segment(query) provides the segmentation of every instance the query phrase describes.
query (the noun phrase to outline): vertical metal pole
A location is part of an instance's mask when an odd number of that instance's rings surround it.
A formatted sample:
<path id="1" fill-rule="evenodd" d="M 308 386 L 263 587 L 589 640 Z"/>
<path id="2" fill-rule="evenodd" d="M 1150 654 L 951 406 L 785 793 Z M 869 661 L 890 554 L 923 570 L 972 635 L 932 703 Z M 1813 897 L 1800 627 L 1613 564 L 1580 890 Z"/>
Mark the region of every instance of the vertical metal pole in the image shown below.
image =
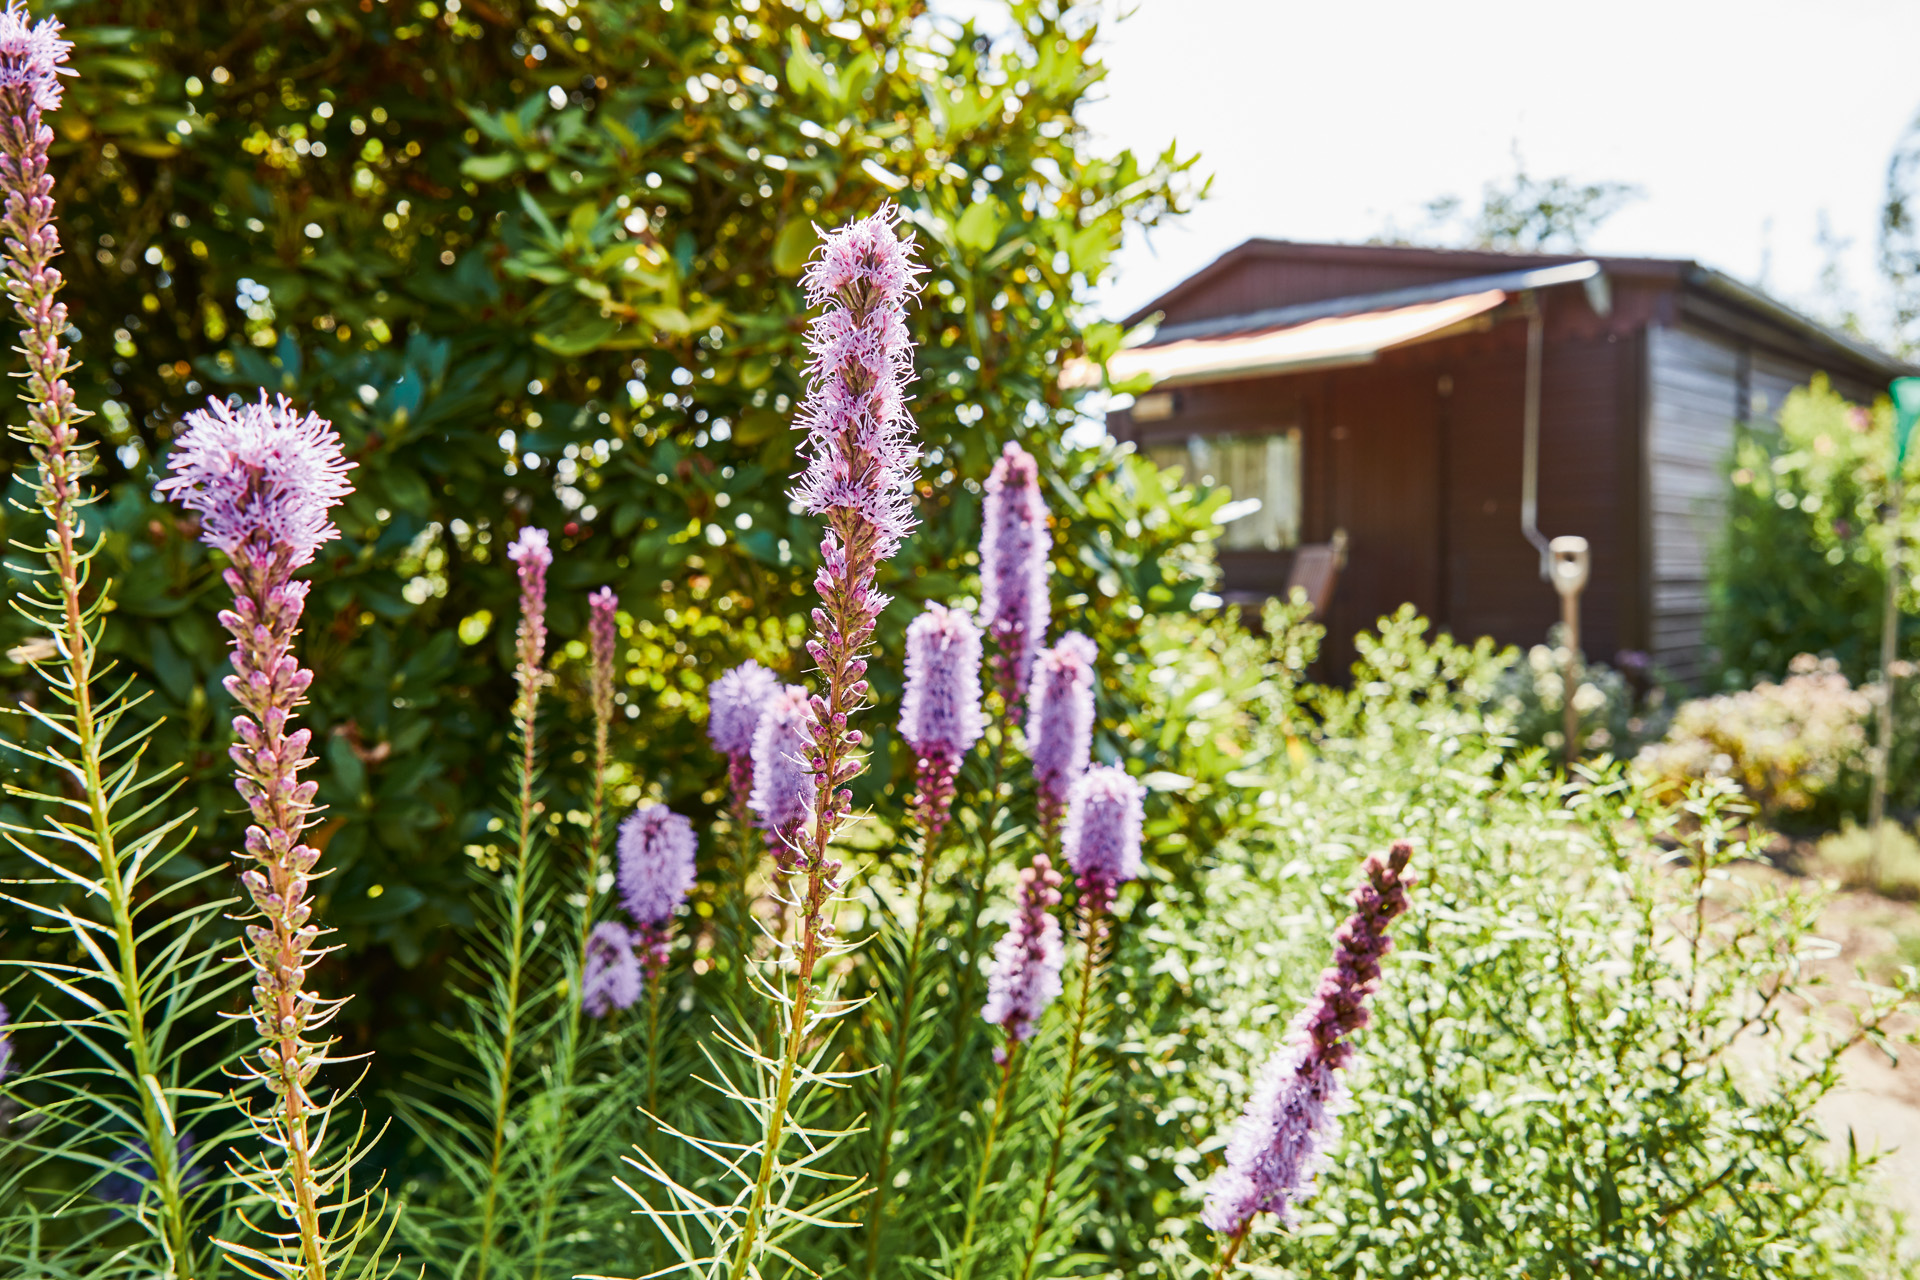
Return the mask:
<path id="1" fill-rule="evenodd" d="M 1563 633 L 1567 651 L 1564 672 L 1563 721 L 1566 763 L 1570 768 L 1580 756 L 1579 712 L 1575 705 L 1575 696 L 1581 684 L 1579 591 L 1562 592 Z"/>
<path id="2" fill-rule="evenodd" d="M 1567 650 L 1563 673 L 1563 729 L 1565 762 L 1569 768 L 1578 760 L 1580 748 L 1579 713 L 1575 703 L 1581 680 L 1579 598 L 1590 577 L 1590 550 L 1586 539 L 1577 536 L 1565 535 L 1552 539 L 1548 546 L 1548 561 L 1552 582 L 1562 601 L 1563 640 Z"/>
<path id="3" fill-rule="evenodd" d="M 1544 335 L 1544 318 L 1537 296 L 1529 291 L 1521 296 L 1528 322 L 1523 407 L 1523 436 L 1521 522 L 1523 534 L 1540 553 L 1542 579 L 1549 578 L 1551 570 L 1549 543 L 1538 528 L 1538 487 L 1540 412 Z"/>
<path id="4" fill-rule="evenodd" d="M 1903 556 L 1903 543 L 1901 517 L 1904 495 L 1904 468 L 1896 468 L 1891 481 L 1889 524 L 1890 543 L 1886 563 L 1886 583 L 1880 653 L 1881 698 L 1878 739 L 1873 761 L 1868 826 L 1875 834 L 1876 860 L 1883 852 L 1883 829 L 1894 724 L 1894 670 L 1898 647 L 1898 597 Z"/>

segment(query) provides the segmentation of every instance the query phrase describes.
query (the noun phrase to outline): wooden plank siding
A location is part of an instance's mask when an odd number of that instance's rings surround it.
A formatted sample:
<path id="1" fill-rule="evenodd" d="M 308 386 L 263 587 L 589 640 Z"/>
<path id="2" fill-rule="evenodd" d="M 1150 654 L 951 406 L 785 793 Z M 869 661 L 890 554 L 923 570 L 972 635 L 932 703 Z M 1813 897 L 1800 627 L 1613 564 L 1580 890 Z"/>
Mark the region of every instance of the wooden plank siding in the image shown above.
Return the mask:
<path id="1" fill-rule="evenodd" d="M 1709 569 L 1724 518 L 1727 468 L 1737 420 L 1764 421 L 1777 413 L 1788 392 L 1825 368 L 1843 396 L 1869 400 L 1900 365 L 1861 352 L 1686 261 L 1603 258 L 1613 305 L 1598 315 L 1579 286 L 1539 291 L 1545 324 L 1538 522 L 1543 535 L 1578 534 L 1591 545 L 1592 576 L 1583 600 L 1583 647 L 1592 658 L 1612 662 L 1621 648 L 1646 650 L 1673 677 L 1695 684 L 1712 669 L 1706 646 Z M 1199 435 L 1301 429 L 1303 541 L 1323 543 L 1341 528 L 1349 537 L 1349 560 L 1328 612 L 1327 673 L 1342 672 L 1353 656 L 1352 636 L 1407 601 L 1457 636 L 1524 645 L 1543 641 L 1560 613 L 1520 524 L 1526 325 L 1521 307 L 1510 305 L 1488 315 L 1484 328 L 1393 350 L 1366 364 L 1177 387 L 1170 418 L 1138 425 L 1124 408 L 1108 415 L 1114 435 L 1143 443 Z M 1249 241 L 1128 318 L 1133 324 L 1158 311 L 1167 325 L 1571 261 L 1581 257 Z M 1255 597 L 1284 589 L 1292 553 L 1245 551 L 1221 555 L 1225 590 Z"/>
<path id="2" fill-rule="evenodd" d="M 1734 438 L 1735 417 L 1742 412 L 1743 353 L 1732 345 L 1691 330 L 1657 327 L 1648 331 L 1648 452 L 1651 465 L 1650 521 L 1652 585 L 1650 652 L 1658 664 L 1676 678 L 1691 683 L 1703 674 L 1709 663 L 1705 639 L 1710 561 L 1725 515 L 1727 466 Z"/>

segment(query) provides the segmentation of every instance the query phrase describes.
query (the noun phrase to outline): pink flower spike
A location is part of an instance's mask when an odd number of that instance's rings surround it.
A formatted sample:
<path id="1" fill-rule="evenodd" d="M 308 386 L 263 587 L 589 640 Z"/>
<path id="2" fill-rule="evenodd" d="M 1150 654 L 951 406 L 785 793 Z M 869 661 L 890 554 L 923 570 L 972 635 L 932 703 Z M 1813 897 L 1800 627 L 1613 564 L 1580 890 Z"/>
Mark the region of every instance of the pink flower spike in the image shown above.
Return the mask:
<path id="1" fill-rule="evenodd" d="M 610 588 L 603 587 L 589 595 L 590 683 L 596 725 L 603 727 L 612 720 L 615 693 L 614 682 L 618 634 L 617 621 L 618 598 Z"/>
<path id="2" fill-rule="evenodd" d="M 48 18 L 34 23 L 24 0 L 11 0 L 0 14 L 0 109 L 19 110 L 6 100 L 25 100 L 44 113 L 59 109 L 64 91 L 59 76 L 77 74 L 67 63 L 73 44 L 61 37 L 63 26 L 57 19 Z"/>
<path id="3" fill-rule="evenodd" d="M 693 889 L 696 879 L 697 838 L 689 820 L 658 803 L 642 805 L 621 823 L 617 844 L 617 887 L 626 910 L 639 926 L 666 926 Z"/>
<path id="4" fill-rule="evenodd" d="M 1079 632 L 1068 632 L 1053 648 L 1040 651 L 1032 673 L 1025 724 L 1029 755 L 1034 769 L 1042 827 L 1049 836 L 1057 830 L 1071 788 L 1089 764 L 1095 707 L 1094 692 L 1096 651 L 1093 642 Z"/>
<path id="5" fill-rule="evenodd" d="M 1110 909 L 1119 885 L 1138 877 L 1143 868 L 1141 852 L 1145 788 L 1120 767 L 1103 765 L 1090 768 L 1073 785 L 1061 843 L 1079 883 L 1084 908 L 1091 914 Z"/>
<path id="6" fill-rule="evenodd" d="M 1045 854 L 1036 855 L 1032 865 L 1020 871 L 1020 910 L 1007 932 L 995 945 L 989 976 L 989 995 L 981 1016 L 989 1023 L 1004 1028 L 1008 1044 L 996 1050 L 996 1059 L 1003 1062 L 1011 1047 L 1032 1035 L 1047 1007 L 1062 991 L 1061 973 L 1065 957 L 1061 926 L 1053 911 L 1060 902 L 1062 878 Z"/>
<path id="7" fill-rule="evenodd" d="M 731 758 L 749 754 L 752 750 L 753 738 L 765 707 L 781 686 L 774 673 L 755 661 L 747 660 L 722 675 L 709 688 L 708 737 L 716 751 Z"/>
<path id="8" fill-rule="evenodd" d="M 156 490 L 201 517 L 201 540 L 236 559 L 285 557 L 291 569 L 309 564 L 320 546 L 340 536 L 329 517 L 330 509 L 354 490 L 345 475 L 356 465 L 343 459 L 339 437 L 324 419 L 297 411 L 284 396 L 270 402 L 263 391 L 260 401 L 235 408 L 211 398 L 206 408 L 188 413 L 167 462 L 170 475 L 160 481 Z"/>
<path id="9" fill-rule="evenodd" d="M 980 671 L 982 647 L 979 631 L 967 614 L 933 602 L 908 626 L 905 661 L 906 688 L 903 696 L 900 725 L 902 736 L 919 755 L 963 756 L 983 735 L 985 724 L 981 709 Z"/>
<path id="10" fill-rule="evenodd" d="M 594 1017 L 603 1018 L 616 1009 L 623 1010 L 632 1006 L 641 994 L 642 974 L 640 961 L 635 951 L 632 935 L 619 923 L 609 921 L 596 925 L 589 938 L 582 977 L 581 999 L 583 1008 Z"/>
<path id="11" fill-rule="evenodd" d="M 753 780 L 750 803 L 777 858 L 785 865 L 791 858 L 799 833 L 812 816 L 814 784 L 809 762 L 810 742 L 808 731 L 813 714 L 806 691 L 798 686 L 784 686 L 767 703 L 757 727 L 753 745 Z"/>
<path id="12" fill-rule="evenodd" d="M 1368 1023 L 1367 999 L 1378 988 L 1382 960 L 1392 946 L 1387 928 L 1407 908 L 1409 842 L 1395 840 L 1386 857 L 1370 855 L 1364 868 L 1368 880 L 1353 893 L 1354 912 L 1337 932 L 1332 966 L 1322 975 L 1317 993 L 1293 1024 L 1287 1042 L 1269 1058 L 1228 1144 L 1226 1164 L 1210 1183 L 1202 1218 L 1208 1226 L 1231 1237 L 1243 1236 L 1258 1213 L 1272 1212 L 1291 1225 L 1296 1207 L 1312 1193 L 1318 1172 L 1326 1166 L 1347 1094 L 1337 1072 L 1350 1062 L 1354 1051 L 1349 1037 Z"/>
<path id="13" fill-rule="evenodd" d="M 981 616 L 989 638 L 994 644 L 994 676 L 1010 718 L 1017 724 L 1022 710 L 1019 700 L 1029 684 L 1034 657 L 1045 641 L 1050 615 L 1049 589 L 1051 538 L 1047 525 L 1049 514 L 1040 490 L 1038 465 L 1017 443 L 1008 442 L 985 484 L 980 545 Z"/>

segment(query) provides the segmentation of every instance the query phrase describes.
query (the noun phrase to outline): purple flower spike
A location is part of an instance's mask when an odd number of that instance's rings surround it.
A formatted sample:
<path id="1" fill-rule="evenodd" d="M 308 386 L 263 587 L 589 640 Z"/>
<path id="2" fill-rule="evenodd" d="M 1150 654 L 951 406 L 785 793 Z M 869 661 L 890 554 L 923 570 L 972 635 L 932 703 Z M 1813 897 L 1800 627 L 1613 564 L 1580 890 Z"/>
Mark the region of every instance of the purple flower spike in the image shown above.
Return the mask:
<path id="1" fill-rule="evenodd" d="M 0 1003 L 0 1083 L 3 1083 L 10 1073 L 13 1052 L 10 1037 L 4 1032 L 10 1021 L 10 1012 L 5 1004 Z"/>
<path id="2" fill-rule="evenodd" d="M 618 840 L 617 888 L 626 909 L 637 925 L 634 941 L 646 954 L 646 967 L 649 978 L 666 967 L 674 915 L 695 885 L 697 838 L 689 820 L 660 804 L 642 805 L 621 824 Z"/>
<path id="3" fill-rule="evenodd" d="M 1036 461 L 1016 443 L 1007 442 L 986 483 L 980 546 L 981 616 L 994 647 L 993 672 L 1010 720 L 1017 725 L 1021 714 L 1020 696 L 1028 686 L 1035 657 L 1045 640 L 1050 614 L 1049 586 L 1051 539 L 1047 526 L 1049 514 L 1040 490 Z"/>
<path id="4" fill-rule="evenodd" d="M 1073 786 L 1061 843 L 1077 878 L 1084 907 L 1090 915 L 1110 910 L 1119 885 L 1138 877 L 1142 869 L 1141 849 L 1145 788 L 1120 767 L 1103 765 L 1089 768 Z"/>
<path id="5" fill-rule="evenodd" d="M 553 560 L 547 530 L 529 526 L 523 528 L 506 550 L 507 558 L 515 564 L 520 588 L 520 617 L 517 634 L 517 650 L 523 686 L 533 690 L 543 683 L 543 665 L 547 635 L 545 622 L 547 589 L 546 574 Z"/>
<path id="6" fill-rule="evenodd" d="M 626 928 L 618 923 L 609 921 L 596 925 L 589 938 L 582 979 L 582 1006 L 592 1016 L 602 1018 L 615 1009 L 624 1010 L 632 1006 L 640 995 L 643 983 L 641 963 L 634 950 L 634 941 Z"/>
<path id="7" fill-rule="evenodd" d="M 918 792 L 915 813 L 930 845 L 944 825 L 952 803 L 954 780 L 961 760 L 985 732 L 980 681 L 982 646 L 979 632 L 969 615 L 932 603 L 908 628 L 905 661 L 906 684 L 899 729 L 916 754 Z"/>
<path id="8" fill-rule="evenodd" d="M 270 402 L 263 391 L 261 401 L 234 408 L 212 398 L 205 409 L 190 412 L 168 460 L 169 475 L 157 484 L 158 491 L 200 516 L 200 540 L 234 558 L 285 555 L 289 569 L 309 564 L 319 547 L 339 536 L 328 512 L 353 489 L 345 474 L 356 465 L 342 458 L 339 437 L 324 419 L 297 411 L 284 396 Z"/>
<path id="9" fill-rule="evenodd" d="M 1392 946 L 1387 929 L 1407 907 L 1406 891 L 1414 879 L 1405 873 L 1412 846 L 1396 840 L 1385 858 L 1371 855 L 1364 866 L 1367 880 L 1353 895 L 1354 912 L 1337 932 L 1333 964 L 1322 976 L 1316 994 L 1293 1025 L 1287 1043 L 1266 1062 L 1243 1116 L 1233 1128 L 1225 1167 L 1212 1179 L 1202 1217 L 1208 1226 L 1233 1238 L 1245 1235 L 1257 1213 L 1272 1212 L 1291 1225 L 1295 1208 L 1311 1194 L 1318 1173 L 1326 1164 L 1346 1091 L 1336 1072 L 1348 1064 L 1354 1051 L 1348 1037 L 1368 1024 L 1367 999 L 1379 986 L 1381 960 Z"/>
<path id="10" fill-rule="evenodd" d="M 1008 1044 L 996 1051 L 996 1060 L 1004 1062 L 1008 1052 L 1032 1035 L 1047 1007 L 1062 991 L 1061 974 L 1065 957 L 1061 926 L 1053 911 L 1061 901 L 1062 878 L 1045 854 L 1037 854 L 1032 865 L 1020 872 L 1020 912 L 995 946 L 989 976 L 989 995 L 981 1016 L 989 1023 L 1004 1028 Z"/>
<path id="11" fill-rule="evenodd" d="M 617 629 L 618 598 L 610 588 L 603 587 L 589 595 L 589 622 L 592 699 L 596 724 L 608 723 L 613 715 L 615 663 L 618 634 Z"/>
<path id="12" fill-rule="evenodd" d="M 742 819 L 750 800 L 753 784 L 753 741 L 764 709 L 781 688 L 775 673 L 749 659 L 720 676 L 709 689 L 708 737 L 715 749 L 727 758 L 736 819 Z"/>
<path id="13" fill-rule="evenodd" d="M 265 398 L 236 412 L 216 402 L 188 417 L 161 488 L 201 517 L 202 540 L 227 552 L 233 563 L 223 575 L 235 599 L 218 617 L 232 636 L 232 673 L 224 684 L 242 712 L 232 721 L 236 789 L 249 810 L 240 877 L 255 910 L 245 928 L 244 952 L 255 973 L 251 1014 L 263 1047 L 245 1063 L 247 1076 L 266 1087 L 275 1102 L 255 1115 L 267 1145 L 286 1154 L 288 1177 L 308 1179 L 300 1195 L 318 1195 L 307 1119 L 317 1106 L 308 1089 L 332 1042 L 321 1031 L 337 1009 L 305 984 L 328 949 L 317 946 L 323 931 L 312 923 L 311 887 L 321 851 L 303 842 L 315 822 L 317 782 L 300 776 L 309 763 L 310 730 L 293 725 L 313 676 L 292 653 L 309 585 L 291 577 L 334 532 L 328 509 L 350 491 L 337 438 L 324 421 Z"/>
<path id="14" fill-rule="evenodd" d="M 0 14 L 0 110 L 18 115 L 27 102 L 42 113 L 59 109 L 63 92 L 59 76 L 76 74 L 66 65 L 73 43 L 61 38 L 62 24 L 56 19 L 44 19 L 34 24 L 23 0 L 10 0 L 4 12 Z"/>
<path id="15" fill-rule="evenodd" d="M 752 748 L 753 782 L 750 803 L 777 858 L 785 865 L 792 857 L 794 843 L 812 815 L 813 783 L 809 767 L 811 708 L 804 688 L 785 685 L 768 701 L 757 727 Z"/>
<path id="16" fill-rule="evenodd" d="M 826 848 L 851 809 L 851 792 L 843 788 L 861 769 L 849 720 L 869 699 L 865 652 L 887 597 L 873 588 L 879 564 L 894 555 L 916 521 L 911 507 L 919 454 L 904 389 L 912 373 L 912 346 L 905 324 L 906 307 L 918 288 L 911 244 L 896 233 L 899 211 L 889 206 L 825 235 L 822 249 L 804 277 L 809 303 L 825 308 L 809 329 L 808 391 L 795 422 L 807 435 L 800 451 L 807 463 L 789 495 L 807 511 L 826 517 L 821 566 L 814 581 L 820 599 L 807 648 L 820 673 L 821 693 L 811 703 L 805 760 L 815 794 L 816 828 L 800 858 L 811 879 L 802 948 L 812 955 L 818 945 L 817 918 L 833 879 Z M 756 773 L 763 761 L 756 748 Z"/>
<path id="17" fill-rule="evenodd" d="M 912 491 L 917 474 L 918 449 L 904 389 L 912 374 L 912 346 L 905 323 L 906 306 L 919 288 L 910 243 L 897 235 L 898 211 L 890 207 L 824 235 L 823 247 L 802 278 L 810 306 L 827 308 L 809 327 L 808 394 L 796 417 L 796 427 L 808 434 L 800 450 L 807 463 L 791 495 L 808 513 L 826 516 L 843 549 L 861 561 L 890 559 L 913 526 Z"/>
<path id="18" fill-rule="evenodd" d="M 1029 688 L 1026 732 L 1035 776 L 1042 827 L 1049 840 L 1056 833 L 1072 786 L 1087 767 L 1090 758 L 1094 705 L 1094 663 L 1097 653 L 1092 641 L 1078 632 L 1068 632 L 1053 648 L 1042 650 L 1036 659 Z"/>

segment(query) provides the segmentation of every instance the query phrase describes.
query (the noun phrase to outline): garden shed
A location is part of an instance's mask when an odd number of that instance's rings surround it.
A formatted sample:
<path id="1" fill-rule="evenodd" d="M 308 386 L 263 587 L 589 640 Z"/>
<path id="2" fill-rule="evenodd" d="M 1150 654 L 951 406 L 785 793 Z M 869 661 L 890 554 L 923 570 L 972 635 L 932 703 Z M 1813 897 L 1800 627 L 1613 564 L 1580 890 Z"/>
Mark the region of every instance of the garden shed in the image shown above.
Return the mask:
<path id="1" fill-rule="evenodd" d="M 1225 593 L 1248 603 L 1283 591 L 1306 561 L 1343 547 L 1344 567 L 1325 605 L 1331 660 L 1344 667 L 1354 634 L 1405 601 L 1463 638 L 1485 634 L 1507 643 L 1537 643 L 1558 616 L 1559 600 L 1542 575 L 1545 539 L 1566 534 L 1588 539 L 1593 573 L 1582 604 L 1584 649 L 1597 660 L 1638 649 L 1683 681 L 1704 671 L 1708 564 L 1721 523 L 1728 460 L 1737 422 L 1767 420 L 1790 389 L 1823 372 L 1846 397 L 1868 401 L 1909 366 L 1696 261 L 1253 240 L 1243 243 L 1126 319 L 1130 329 L 1158 320 L 1147 341 L 1123 349 L 1108 365 L 1114 382 L 1146 376 L 1152 385 L 1107 418 L 1110 430 L 1156 460 L 1223 484 L 1254 510 L 1230 523 L 1220 544 Z"/>

